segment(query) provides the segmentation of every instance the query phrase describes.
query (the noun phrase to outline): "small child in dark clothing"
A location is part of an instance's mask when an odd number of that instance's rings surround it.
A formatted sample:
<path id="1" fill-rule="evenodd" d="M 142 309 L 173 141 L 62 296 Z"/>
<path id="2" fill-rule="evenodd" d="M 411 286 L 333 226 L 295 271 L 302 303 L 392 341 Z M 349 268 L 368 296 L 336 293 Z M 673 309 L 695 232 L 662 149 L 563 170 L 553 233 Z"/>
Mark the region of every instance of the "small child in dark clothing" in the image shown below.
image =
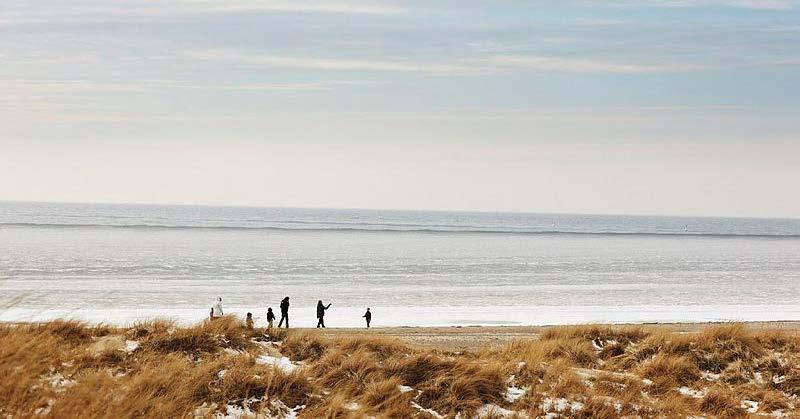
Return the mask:
<path id="1" fill-rule="evenodd" d="M 276 317 L 272 310 L 271 306 L 269 309 L 268 307 L 267 317 L 268 325 L 268 329 L 272 329 L 273 327 L 273 321 L 274 321 Z"/>

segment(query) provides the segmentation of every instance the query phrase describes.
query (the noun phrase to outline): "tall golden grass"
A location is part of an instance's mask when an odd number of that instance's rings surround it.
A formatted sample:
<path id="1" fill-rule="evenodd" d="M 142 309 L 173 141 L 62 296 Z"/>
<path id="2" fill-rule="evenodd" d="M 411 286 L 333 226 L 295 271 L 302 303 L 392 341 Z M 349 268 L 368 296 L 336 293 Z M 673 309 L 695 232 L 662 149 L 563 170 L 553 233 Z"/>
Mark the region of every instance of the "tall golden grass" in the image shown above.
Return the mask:
<path id="1" fill-rule="evenodd" d="M 744 417 L 755 414 L 796 415 L 800 386 L 800 338 L 794 331 L 751 331 L 743 324 L 716 325 L 698 333 L 681 334 L 653 328 L 592 325 L 550 328 L 540 335 L 519 340 L 499 348 L 480 348 L 461 354 L 412 347 L 402 341 L 373 337 L 326 338 L 316 332 L 296 330 L 250 331 L 238 318 L 226 317 L 182 328 L 168 321 L 153 321 L 122 328 L 69 321 L 0 325 L 0 417 L 111 418 L 154 417 L 285 417 L 291 413 L 303 418 L 346 418 L 515 417 L 565 417 L 588 418 L 639 417 Z M 286 356 L 292 364 L 271 365 Z"/>

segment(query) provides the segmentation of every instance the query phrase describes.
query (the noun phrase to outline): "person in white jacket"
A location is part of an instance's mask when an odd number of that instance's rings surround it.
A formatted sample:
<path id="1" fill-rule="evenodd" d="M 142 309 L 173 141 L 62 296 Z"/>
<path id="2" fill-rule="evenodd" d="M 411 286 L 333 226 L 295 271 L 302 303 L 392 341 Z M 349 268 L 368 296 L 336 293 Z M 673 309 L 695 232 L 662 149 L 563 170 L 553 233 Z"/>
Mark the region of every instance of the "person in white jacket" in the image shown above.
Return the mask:
<path id="1" fill-rule="evenodd" d="M 222 298 L 220 297 L 219 296 L 213 305 L 212 304 L 210 316 L 212 319 L 220 317 L 224 316 L 223 315 L 222 302 Z"/>

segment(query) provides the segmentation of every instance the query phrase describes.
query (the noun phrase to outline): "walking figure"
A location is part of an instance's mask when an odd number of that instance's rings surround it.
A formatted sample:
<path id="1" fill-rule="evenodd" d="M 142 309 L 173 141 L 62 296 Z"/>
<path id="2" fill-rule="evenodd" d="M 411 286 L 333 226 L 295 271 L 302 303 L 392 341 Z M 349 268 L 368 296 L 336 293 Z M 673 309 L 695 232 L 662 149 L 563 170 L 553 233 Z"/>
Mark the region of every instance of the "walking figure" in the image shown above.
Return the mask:
<path id="1" fill-rule="evenodd" d="M 368 327 L 369 329 L 372 316 L 372 312 L 371 314 L 370 308 L 367 308 L 366 313 L 362 316 L 364 319 L 365 317 L 367 329 Z"/>
<path id="2" fill-rule="evenodd" d="M 281 318 L 278 327 L 279 328 L 281 327 L 285 319 L 286 323 L 286 328 L 289 328 L 289 319 L 288 312 L 290 304 L 289 303 L 289 297 L 287 296 L 280 302 Z"/>
<path id="3" fill-rule="evenodd" d="M 248 312 L 246 315 L 246 328 L 249 330 L 253 330 L 254 328 L 254 321 L 252 315 L 252 313 Z"/>
<path id="4" fill-rule="evenodd" d="M 275 315 L 271 307 L 269 307 L 267 313 L 268 329 L 272 329 L 273 327 L 273 322 L 275 319 Z M 288 323 L 288 318 L 287 320 L 287 325 Z"/>
<path id="5" fill-rule="evenodd" d="M 318 320 L 317 328 L 321 328 L 319 327 L 325 328 L 324 320 L 325 312 L 331 305 L 331 303 L 330 302 L 327 306 L 323 305 L 322 300 L 319 300 L 317 305 L 316 312 Z"/>

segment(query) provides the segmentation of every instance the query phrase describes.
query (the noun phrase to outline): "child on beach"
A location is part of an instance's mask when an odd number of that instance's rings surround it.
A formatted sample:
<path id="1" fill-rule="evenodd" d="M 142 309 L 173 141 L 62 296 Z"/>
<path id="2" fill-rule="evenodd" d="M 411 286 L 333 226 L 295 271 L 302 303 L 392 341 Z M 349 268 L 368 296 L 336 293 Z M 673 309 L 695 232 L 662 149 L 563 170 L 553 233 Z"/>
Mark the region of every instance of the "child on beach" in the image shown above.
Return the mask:
<path id="1" fill-rule="evenodd" d="M 216 302 L 212 305 L 211 309 L 210 316 L 211 319 L 218 318 L 223 316 L 222 302 L 222 298 L 218 297 Z"/>
<path id="2" fill-rule="evenodd" d="M 276 318 L 271 307 L 268 308 L 267 317 L 268 324 L 267 328 L 268 330 L 273 328 L 273 322 L 275 319 Z"/>
<path id="3" fill-rule="evenodd" d="M 252 313 L 248 312 L 246 316 L 246 326 L 248 330 L 253 330 L 254 328 L 254 323 L 252 315 Z"/>

